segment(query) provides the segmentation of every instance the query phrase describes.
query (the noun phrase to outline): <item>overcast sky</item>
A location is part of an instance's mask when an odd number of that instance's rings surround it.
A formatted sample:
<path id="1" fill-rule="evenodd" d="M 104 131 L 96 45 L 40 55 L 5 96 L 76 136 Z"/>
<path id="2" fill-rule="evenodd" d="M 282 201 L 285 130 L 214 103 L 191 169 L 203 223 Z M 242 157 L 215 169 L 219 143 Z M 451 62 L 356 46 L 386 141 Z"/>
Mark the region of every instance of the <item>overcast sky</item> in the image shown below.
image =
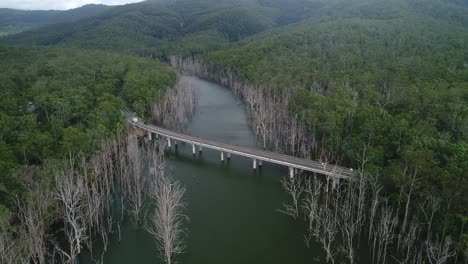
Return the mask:
<path id="1" fill-rule="evenodd" d="M 50 9 L 59 10 L 65 10 L 74 8 L 82 6 L 88 4 L 96 4 L 115 5 L 119 5 L 129 3 L 140 2 L 143 0 L 0 0 L 0 8 L 9 8 L 31 10 L 52 10 Z"/>

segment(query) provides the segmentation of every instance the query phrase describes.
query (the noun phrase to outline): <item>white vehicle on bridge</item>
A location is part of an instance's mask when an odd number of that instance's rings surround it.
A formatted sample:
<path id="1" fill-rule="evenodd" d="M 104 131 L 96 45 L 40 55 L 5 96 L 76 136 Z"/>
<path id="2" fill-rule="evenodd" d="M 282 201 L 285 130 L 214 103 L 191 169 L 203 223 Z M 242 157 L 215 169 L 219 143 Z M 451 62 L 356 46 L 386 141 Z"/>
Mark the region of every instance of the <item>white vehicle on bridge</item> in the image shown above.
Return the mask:
<path id="1" fill-rule="evenodd" d="M 138 118 L 137 117 L 133 117 L 131 118 L 132 122 L 137 123 L 138 122 Z"/>

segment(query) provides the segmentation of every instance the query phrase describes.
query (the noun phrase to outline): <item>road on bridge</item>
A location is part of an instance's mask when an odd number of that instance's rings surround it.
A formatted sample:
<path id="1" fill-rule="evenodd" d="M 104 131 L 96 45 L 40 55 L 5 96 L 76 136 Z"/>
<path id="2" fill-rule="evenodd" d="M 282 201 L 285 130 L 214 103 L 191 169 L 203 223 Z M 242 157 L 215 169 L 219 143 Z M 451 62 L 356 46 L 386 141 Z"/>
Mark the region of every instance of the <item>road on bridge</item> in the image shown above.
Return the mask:
<path id="1" fill-rule="evenodd" d="M 346 179 L 352 176 L 354 172 L 353 169 L 338 166 L 292 156 L 269 151 L 233 145 L 193 136 L 187 135 L 142 122 L 140 118 L 134 116 L 129 112 L 124 109 L 124 113 L 129 121 L 133 123 L 135 126 L 147 131 L 147 132 L 156 134 L 165 138 L 187 143 L 192 145 L 194 153 L 196 146 L 220 151 L 222 160 L 225 152 L 230 156 L 232 154 L 252 158 L 254 163 L 254 169 L 257 163 L 262 161 L 274 163 L 290 167 L 290 176 L 294 176 L 294 169 L 298 169 L 317 173 L 338 178 Z"/>

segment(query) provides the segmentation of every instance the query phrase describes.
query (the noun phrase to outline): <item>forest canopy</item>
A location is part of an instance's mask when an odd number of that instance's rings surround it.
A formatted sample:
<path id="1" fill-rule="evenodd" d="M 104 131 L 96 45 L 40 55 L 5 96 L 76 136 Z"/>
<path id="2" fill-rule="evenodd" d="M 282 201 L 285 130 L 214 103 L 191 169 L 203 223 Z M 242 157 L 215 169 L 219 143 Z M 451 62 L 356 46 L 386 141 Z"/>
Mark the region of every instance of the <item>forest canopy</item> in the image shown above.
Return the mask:
<path id="1" fill-rule="evenodd" d="M 214 70 L 219 69 L 232 73 L 240 79 L 261 87 L 269 93 L 278 95 L 284 90 L 290 89 L 294 91 L 289 110 L 306 124 L 309 135 L 333 153 L 339 153 L 343 163 L 351 167 L 358 167 L 363 153 L 367 155 L 366 169 L 369 174 L 378 176 L 385 185 L 387 193 L 398 205 L 409 199 L 401 193 L 411 188 L 412 209 L 416 212 L 429 195 L 441 199 L 441 212 L 436 218 L 435 228 L 442 232 L 460 232 L 453 223 L 460 223 L 459 215 L 467 215 L 468 169 L 468 94 L 468 9 L 443 1 L 414 0 L 410 1 L 391 0 L 387 1 L 358 1 L 342 2 L 339 9 L 328 8 L 334 11 L 318 19 L 308 19 L 301 22 L 267 31 L 234 43 L 226 48 L 204 54 L 200 58 Z M 413 186 L 408 171 L 417 171 L 417 184 Z"/>
<path id="2" fill-rule="evenodd" d="M 0 197 L 5 198 L 20 191 L 15 178 L 21 164 L 40 164 L 49 159 L 60 159 L 71 153 L 76 154 L 80 152 L 90 154 L 96 151 L 104 137 L 113 137 L 123 122 L 122 107 L 127 106 L 144 114 L 148 109 L 143 107 L 148 101 L 155 102 L 159 93 L 175 84 L 176 74 L 166 66 L 152 60 L 102 52 L 85 50 L 50 48 L 0 48 Z"/>
<path id="3" fill-rule="evenodd" d="M 307 135 L 317 146 L 338 156 L 341 165 L 358 169 L 360 157 L 366 156 L 366 172 L 385 186 L 385 196 L 397 209 L 398 218 L 407 220 L 408 209 L 403 214 L 405 202 L 415 218 L 424 222 L 422 209 L 429 197 L 441 202 L 430 231 L 451 235 L 459 252 L 468 252 L 468 229 L 463 229 L 468 215 L 468 20 L 468 5 L 462 0 L 225 0 L 180 1 L 155 0 L 113 8 L 93 17 L 73 23 L 58 24 L 0 38 L 1 45 L 26 45 L 28 48 L 0 48 L 0 194 L 3 198 L 20 190 L 15 186 L 15 173 L 21 164 L 39 164 L 48 159 L 59 158 L 70 152 L 93 152 L 101 136 L 112 136 L 123 120 L 119 110 L 126 104 L 143 117 L 166 88 L 174 85 L 176 77 L 171 70 L 152 59 L 200 62 L 198 69 L 209 70 L 213 80 L 235 80 L 242 86 L 258 89 L 254 96 L 281 101 L 281 96 L 288 94 L 289 117 L 296 117 L 304 127 Z M 79 50 L 83 48 L 118 52 L 127 56 L 96 51 Z M 308 153 L 308 157 L 317 158 L 317 153 Z"/>

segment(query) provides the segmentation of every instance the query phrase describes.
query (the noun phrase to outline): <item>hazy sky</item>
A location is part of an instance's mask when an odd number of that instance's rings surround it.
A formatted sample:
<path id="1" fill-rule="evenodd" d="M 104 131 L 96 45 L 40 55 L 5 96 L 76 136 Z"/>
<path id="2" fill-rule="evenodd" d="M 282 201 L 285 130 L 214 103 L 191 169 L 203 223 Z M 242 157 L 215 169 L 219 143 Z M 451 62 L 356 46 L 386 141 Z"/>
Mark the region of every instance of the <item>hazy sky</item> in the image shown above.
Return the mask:
<path id="1" fill-rule="evenodd" d="M 0 0 L 0 8 L 10 8 L 32 10 L 48 10 L 52 9 L 59 10 L 65 10 L 74 8 L 82 6 L 86 4 L 96 4 L 117 5 L 129 3 L 140 2 L 143 0 Z"/>

